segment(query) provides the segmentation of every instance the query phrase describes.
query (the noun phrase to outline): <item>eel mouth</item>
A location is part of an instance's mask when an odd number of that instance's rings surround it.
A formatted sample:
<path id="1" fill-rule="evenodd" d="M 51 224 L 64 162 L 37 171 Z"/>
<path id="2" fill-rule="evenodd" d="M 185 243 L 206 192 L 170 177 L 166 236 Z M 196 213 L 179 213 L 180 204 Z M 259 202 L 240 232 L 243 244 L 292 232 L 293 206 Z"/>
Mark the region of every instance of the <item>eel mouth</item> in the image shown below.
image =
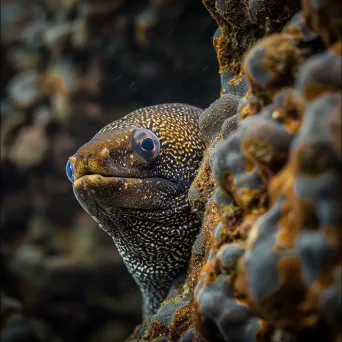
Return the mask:
<path id="1" fill-rule="evenodd" d="M 170 208 L 173 200 L 177 198 L 184 188 L 181 185 L 175 182 L 162 178 L 157 177 L 145 178 L 136 178 L 120 176 L 112 176 L 88 173 L 75 180 L 73 184 L 74 193 L 84 208 L 91 206 L 94 201 L 108 212 L 114 208 L 124 208 L 150 210 L 154 210 Z"/>
<path id="2" fill-rule="evenodd" d="M 74 181 L 75 184 L 78 180 L 83 180 L 93 176 L 99 177 L 99 179 L 103 178 L 108 179 L 114 179 L 133 180 L 138 180 L 142 181 L 147 180 L 153 180 L 161 182 L 161 181 L 165 182 L 169 182 L 174 184 L 178 184 L 177 183 L 176 181 L 160 177 L 136 177 L 120 175 L 109 175 L 92 172 L 87 172 L 87 173 L 83 175 Z"/>
<path id="3" fill-rule="evenodd" d="M 118 175 L 108 175 L 91 172 L 87 172 L 87 174 L 83 175 L 74 181 L 73 186 L 77 188 L 81 184 L 85 185 L 89 183 L 93 185 L 103 182 L 111 182 L 119 184 L 122 183 L 128 184 L 131 183 L 143 184 L 152 182 L 158 185 L 162 183 L 171 185 L 176 186 L 179 184 L 173 180 L 166 179 L 161 177 L 137 177 Z"/>

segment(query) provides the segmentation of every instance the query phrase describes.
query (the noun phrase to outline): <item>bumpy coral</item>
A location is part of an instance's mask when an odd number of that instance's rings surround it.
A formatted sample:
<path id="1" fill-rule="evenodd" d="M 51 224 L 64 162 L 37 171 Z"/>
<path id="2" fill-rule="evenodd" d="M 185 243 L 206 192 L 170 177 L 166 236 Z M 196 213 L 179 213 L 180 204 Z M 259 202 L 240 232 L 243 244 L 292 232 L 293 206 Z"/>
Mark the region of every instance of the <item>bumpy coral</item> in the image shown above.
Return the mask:
<path id="1" fill-rule="evenodd" d="M 299 45 L 304 58 L 307 58 L 317 53 L 323 52 L 325 50 L 325 46 L 322 38 L 311 30 L 310 30 L 305 21 L 301 12 L 299 12 L 293 16 L 289 22 L 282 31 L 283 32 L 297 37 L 300 41 Z"/>
<path id="2" fill-rule="evenodd" d="M 274 34 L 259 41 L 244 57 L 243 71 L 250 85 L 249 90 L 236 107 L 241 119 L 237 127 L 211 150 L 211 165 L 217 186 L 213 196 L 220 222 L 212 233 L 211 252 L 201 271 L 194 295 L 194 319 L 196 332 L 207 341 L 272 341 L 282 339 L 288 340 L 336 341 L 342 336 L 338 323 L 341 318 L 341 297 L 342 215 L 340 210 L 341 202 L 341 41 L 336 42 L 326 50 L 327 36 L 309 23 L 304 10 L 304 17 L 298 13 L 284 29 L 281 34 Z"/>
<path id="3" fill-rule="evenodd" d="M 195 291 L 195 309 L 197 313 L 195 323 L 196 330 L 208 341 L 215 341 L 222 336 L 225 341 L 254 341 L 255 337 L 261 326 L 259 320 L 252 315 L 246 306 L 241 304 L 235 298 L 233 284 L 235 276 L 235 269 L 238 258 L 242 255 L 244 250 L 237 244 L 225 244 L 215 256 L 211 253 L 207 262 Z"/>
<path id="4" fill-rule="evenodd" d="M 243 246 L 256 219 L 267 211 L 269 199 L 267 189 L 267 185 L 272 176 L 277 173 L 286 162 L 289 151 L 289 147 L 294 135 L 299 130 L 304 109 L 304 102 L 296 90 L 290 89 L 285 89 L 276 96 L 273 103 L 266 107 L 259 115 L 250 117 L 242 121 L 236 131 L 231 133 L 224 141 L 218 143 L 212 153 L 212 164 L 216 180 L 219 187 L 215 192 L 214 198 L 221 223 L 217 226 L 214 236 L 212 256 L 213 260 L 208 260 L 201 272 L 201 277 L 195 293 L 195 319 L 197 330 L 211 342 L 217 334 L 226 340 L 238 341 L 242 339 L 252 341 L 257 336 L 264 334 L 265 323 L 253 316 L 247 306 L 245 300 L 241 301 L 235 297 L 234 285 L 236 276 L 231 274 L 234 264 L 232 260 L 235 255 L 235 264 L 243 252 Z M 223 266 L 232 262 L 231 266 Z M 228 315 L 231 311 L 235 314 Z M 225 267 L 229 268 L 228 272 Z"/>
<path id="5" fill-rule="evenodd" d="M 203 2 L 220 27 L 220 31 L 214 37 L 214 45 L 217 50 L 217 55 L 220 66 L 220 73 L 233 73 L 234 78 L 233 82 L 239 83 L 242 77 L 241 70 L 241 60 L 244 54 L 257 40 L 266 35 L 279 31 L 294 13 L 300 9 L 299 0 L 291 1 L 266 1 L 256 0 L 247 2 L 243 0 L 204 0 Z"/>
<path id="6" fill-rule="evenodd" d="M 317 1 L 311 0 L 303 1 L 303 15 L 309 27 L 316 33 L 321 36 L 327 46 L 328 46 L 342 38 L 342 20 L 341 16 L 342 6 L 340 0 L 321 0 Z"/>
<path id="7" fill-rule="evenodd" d="M 244 67 L 244 71 L 249 82 L 252 93 L 259 97 L 262 105 L 269 104 L 273 97 L 282 87 L 291 86 L 294 82 L 295 76 L 301 61 L 301 56 L 299 46 L 299 42 L 294 36 L 283 34 L 276 34 L 263 39 L 248 52 L 245 58 Z"/>
<path id="8" fill-rule="evenodd" d="M 298 90 L 302 93 L 306 100 L 310 101 L 323 93 L 334 92 L 339 92 L 342 88 L 341 69 L 342 63 L 341 59 L 342 51 L 341 40 L 331 46 L 326 52 L 312 56 L 302 67 L 297 79 L 296 86 Z"/>
<path id="9" fill-rule="evenodd" d="M 234 95 L 239 97 L 243 96 L 247 93 L 248 89 L 248 83 L 246 77 L 238 78 L 238 80 L 235 79 L 235 74 L 232 72 L 223 72 L 220 74 L 221 84 L 221 93 L 220 91 L 221 96 L 226 95 L 224 94 L 230 95 Z"/>
<path id="10" fill-rule="evenodd" d="M 240 98 L 234 95 L 230 94 L 223 96 L 217 100 L 208 108 L 201 114 L 199 122 L 201 132 L 205 140 L 208 144 L 214 141 L 218 137 L 221 132 L 222 126 L 225 121 L 229 118 L 233 117 L 237 111 L 238 103 Z"/>
<path id="11" fill-rule="evenodd" d="M 216 147 L 217 151 L 217 155 L 215 159 L 214 168 L 215 175 L 221 188 L 227 193 L 233 195 L 236 202 L 239 206 L 247 212 L 251 212 L 264 207 L 267 202 L 267 198 L 265 195 L 267 188 L 267 182 L 274 173 L 277 172 L 286 160 L 289 146 L 293 135 L 299 128 L 301 118 L 303 109 L 303 104 L 299 95 L 291 89 L 287 89 L 277 95 L 273 104 L 269 105 L 257 116 L 253 116 L 242 121 L 238 130 L 227 139 Z"/>
<path id="12" fill-rule="evenodd" d="M 207 146 L 201 166 L 194 181 L 191 186 L 188 196 L 190 202 L 193 209 L 198 212 L 201 217 L 203 217 L 208 200 L 212 196 L 214 188 L 214 180 L 212 175 L 212 171 L 210 163 L 212 157 L 211 153 L 217 142 L 228 136 L 231 132 L 235 130 L 238 124 L 237 110 L 240 97 L 232 94 L 224 95 L 218 99 L 201 114 L 199 120 L 199 124 L 201 133 Z M 235 89 L 239 87 L 231 87 Z"/>
<path id="13" fill-rule="evenodd" d="M 337 330 L 336 324 L 341 315 L 341 296 L 336 289 L 341 287 L 341 279 L 336 279 L 341 267 L 341 246 L 342 240 L 341 227 L 342 217 L 340 209 L 341 199 L 341 168 L 340 157 L 335 152 L 329 127 L 332 116 L 341 109 L 341 100 L 339 95 L 325 95 L 312 103 L 306 110 L 302 129 L 291 145 L 291 152 L 288 165 L 271 181 L 270 192 L 272 199 L 272 208 L 256 222 L 250 233 L 246 252 L 240 262 L 237 283 L 237 289 L 247 297 L 250 306 L 262 317 L 282 328 L 295 329 L 314 327 L 323 320 L 327 320 Z M 327 301 L 332 301 L 336 303 L 333 310 L 327 309 Z"/>

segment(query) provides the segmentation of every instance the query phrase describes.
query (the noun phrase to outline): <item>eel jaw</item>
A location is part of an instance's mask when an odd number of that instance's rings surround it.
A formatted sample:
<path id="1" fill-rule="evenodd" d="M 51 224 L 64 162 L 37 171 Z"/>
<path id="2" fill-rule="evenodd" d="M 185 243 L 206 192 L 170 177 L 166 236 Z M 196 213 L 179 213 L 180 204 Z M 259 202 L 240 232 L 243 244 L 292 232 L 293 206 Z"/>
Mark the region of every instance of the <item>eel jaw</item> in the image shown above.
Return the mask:
<path id="1" fill-rule="evenodd" d="M 96 215 L 97 209 L 95 208 L 99 206 L 109 214 L 113 208 L 121 208 L 147 210 L 158 210 L 169 209 L 174 201 L 184 189 L 182 185 L 165 179 L 156 177 L 152 178 L 134 178 L 110 176 L 104 176 L 97 174 L 85 175 L 75 180 L 73 187 L 76 198 L 87 212 L 93 216 Z"/>

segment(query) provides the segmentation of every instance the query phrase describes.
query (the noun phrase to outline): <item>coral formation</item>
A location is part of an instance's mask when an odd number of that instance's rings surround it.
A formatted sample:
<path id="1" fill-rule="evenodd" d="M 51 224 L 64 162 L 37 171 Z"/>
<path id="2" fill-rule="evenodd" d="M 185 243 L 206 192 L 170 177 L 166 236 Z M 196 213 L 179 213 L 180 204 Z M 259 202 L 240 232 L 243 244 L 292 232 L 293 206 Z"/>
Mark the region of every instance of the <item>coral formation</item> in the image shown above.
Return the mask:
<path id="1" fill-rule="evenodd" d="M 342 50 L 341 41 L 331 45 L 327 51 L 315 55 L 308 59 L 306 63 L 303 66 L 299 75 L 298 76 L 296 84 L 296 88 L 300 91 L 307 101 L 310 101 L 316 98 L 320 95 L 326 92 L 340 92 L 342 87 L 342 81 L 340 76 L 340 72 L 342 64 L 341 62 Z"/>
<path id="2" fill-rule="evenodd" d="M 203 270 L 194 294 L 195 298 L 195 308 L 196 313 L 195 324 L 195 329 L 201 336 L 210 341 L 221 340 L 227 341 L 231 340 L 236 341 L 254 341 L 256 334 L 260 328 L 260 321 L 252 315 L 246 306 L 241 304 L 235 299 L 233 285 L 235 276 L 235 269 L 237 260 L 242 254 L 244 250 L 238 244 L 230 243 L 222 246 L 216 256 L 212 253 L 207 262 Z"/>
<path id="3" fill-rule="evenodd" d="M 325 311 L 322 297 L 333 292 L 332 288 L 340 286 L 333 277 L 341 266 L 341 227 L 342 217 L 339 208 L 341 202 L 340 183 L 340 156 L 337 156 L 333 148 L 329 126 L 331 117 L 342 108 L 340 95 L 329 95 L 321 97 L 307 106 L 302 128 L 292 143 L 288 163 L 284 169 L 272 178 L 269 189 L 271 200 L 270 210 L 253 225 L 246 247 L 246 251 L 240 262 L 236 288 L 240 296 L 245 296 L 250 307 L 261 317 L 282 328 L 297 329 L 316 326 L 321 320 L 326 319 L 332 314 L 331 319 L 337 329 L 336 320 L 339 313 Z M 336 303 L 341 301 L 340 294 L 335 294 Z"/>
<path id="4" fill-rule="evenodd" d="M 253 1 L 235 0 L 204 0 L 203 3 L 214 18 L 221 29 L 214 37 L 214 45 L 217 50 L 217 56 L 220 67 L 220 72 L 223 76 L 227 73 L 233 75 L 231 82 L 238 84 L 242 78 L 241 69 L 241 60 L 246 51 L 259 39 L 264 36 L 281 30 L 286 22 L 300 9 L 300 0 L 289 1 L 257 0 Z"/>
<path id="5" fill-rule="evenodd" d="M 257 37 L 247 48 L 239 45 L 241 55 L 226 42 L 233 37 L 232 29 L 226 29 L 235 21 L 243 25 L 247 6 L 241 5 L 238 11 L 231 1 L 203 1 L 220 26 L 214 36 L 221 70 L 221 97 L 201 114 L 200 127 L 208 146 L 201 167 L 189 193 L 190 203 L 203 219 L 202 230 L 195 243 L 187 280 L 179 294 L 173 298 L 173 312 L 177 312 L 183 294 L 190 290 L 191 315 L 187 329 L 175 318 L 172 325 L 178 325 L 184 339 L 191 332 L 193 341 L 339 341 L 342 331 L 337 323 L 341 318 L 341 254 L 342 246 L 341 229 L 342 222 L 341 207 L 341 41 L 336 29 L 340 22 L 341 5 L 333 1 L 326 1 L 316 6 L 310 1 L 304 2 L 303 12 L 296 13 L 282 31 L 256 41 Z M 271 4 L 265 2 L 249 2 L 251 12 L 260 23 L 266 22 L 259 16 L 273 9 Z M 165 340 L 178 341 L 170 332 L 169 323 L 161 333 Z M 162 320 L 163 305 L 154 318 L 154 322 Z M 159 332 L 151 325 L 147 330 L 151 334 Z M 325 27 L 321 24 L 324 17 L 329 24 Z M 248 92 L 242 85 L 248 80 Z"/>
<path id="6" fill-rule="evenodd" d="M 302 2 L 303 6 L 302 10 L 305 21 L 310 29 L 320 36 L 327 46 L 329 46 L 335 42 L 341 39 L 342 32 L 342 28 L 341 7 L 341 3 L 337 0 L 327 0 L 317 1 L 309 0 Z"/>

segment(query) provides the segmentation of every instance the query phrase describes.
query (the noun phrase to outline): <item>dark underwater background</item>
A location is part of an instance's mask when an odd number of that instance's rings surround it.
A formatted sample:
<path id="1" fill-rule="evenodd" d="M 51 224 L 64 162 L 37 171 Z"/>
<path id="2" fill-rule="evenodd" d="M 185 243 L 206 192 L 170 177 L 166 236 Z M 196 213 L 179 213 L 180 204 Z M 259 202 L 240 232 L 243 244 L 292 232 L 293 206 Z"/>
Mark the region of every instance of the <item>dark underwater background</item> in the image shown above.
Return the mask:
<path id="1" fill-rule="evenodd" d="M 122 262 L 110 237 L 101 230 L 83 210 L 74 197 L 71 185 L 65 174 L 65 165 L 68 158 L 104 125 L 139 107 L 168 102 L 183 102 L 205 108 L 218 97 L 220 86 L 216 56 L 211 40 L 217 26 L 200 1 L 183 0 L 161 1 L 128 0 L 122 1 L 57 1 L 1 0 L 1 233 L 1 341 L 78 341 L 119 342 L 124 340 L 141 320 L 141 298 L 137 287 Z"/>

